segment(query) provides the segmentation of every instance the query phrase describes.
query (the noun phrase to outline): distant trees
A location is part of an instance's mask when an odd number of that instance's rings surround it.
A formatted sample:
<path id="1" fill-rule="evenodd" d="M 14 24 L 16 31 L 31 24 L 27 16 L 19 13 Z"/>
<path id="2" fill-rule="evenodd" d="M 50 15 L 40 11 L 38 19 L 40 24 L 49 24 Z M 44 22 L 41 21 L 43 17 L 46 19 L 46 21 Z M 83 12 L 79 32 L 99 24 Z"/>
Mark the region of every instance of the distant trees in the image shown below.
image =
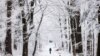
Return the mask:
<path id="1" fill-rule="evenodd" d="M 62 46 L 61 49 L 66 50 L 66 51 L 71 53 L 72 49 L 71 44 L 71 28 L 70 24 L 71 26 L 70 21 L 70 14 L 69 9 L 70 9 L 69 5 L 69 1 L 63 0 L 62 0 L 58 2 L 60 3 L 58 5 L 57 3 L 57 8 L 58 12 L 57 16 L 60 30 L 59 29 L 61 36 L 60 34 L 61 41 L 62 39 L 61 46 Z"/>
<path id="2" fill-rule="evenodd" d="M 96 17 L 96 12 L 97 11 L 93 10 L 95 7 L 96 6 L 94 4 L 90 4 L 90 3 L 85 6 L 87 6 L 92 5 L 90 6 L 95 6 L 90 8 L 92 9 L 88 9 L 87 9 L 83 7 L 82 8 L 80 7 L 81 8 L 77 7 L 80 6 L 76 4 L 79 2 L 75 2 L 78 0 L 72 0 L 68 2 L 68 3 L 70 7 L 69 8 L 67 4 L 66 7 L 67 11 L 68 10 L 70 18 L 70 23 L 72 34 L 71 33 L 72 46 L 73 56 L 75 56 L 79 55 L 80 56 L 80 55 L 87 56 L 88 54 L 88 56 L 92 55 L 96 56 L 96 52 L 95 47 L 96 49 L 96 43 L 98 42 L 94 41 L 97 39 L 95 35 L 97 34 L 93 33 L 97 31 L 93 28 L 93 25 L 97 24 Z M 92 14 L 93 13 L 94 12 L 93 16 L 94 15 L 93 17 L 89 17 L 91 13 Z M 81 9 L 83 8 L 87 10 L 85 10 Z M 92 0 L 91 2 L 93 2 Z M 82 5 L 84 5 L 83 3 Z"/>
<path id="3" fill-rule="evenodd" d="M 75 2 L 77 1 L 75 0 L 73 0 L 65 2 L 65 0 L 61 0 L 63 1 L 60 1 L 60 3 L 64 3 L 60 5 L 65 7 L 63 7 L 57 6 L 61 8 L 58 8 L 62 10 L 59 12 L 60 13 L 59 15 L 59 24 L 61 28 L 60 30 L 62 39 L 64 38 L 62 37 L 64 37 L 66 41 L 62 40 L 63 41 L 62 44 L 62 49 L 64 47 L 69 48 L 67 50 L 72 54 L 73 52 L 73 56 L 82 55 L 83 52 L 82 47 L 83 49 L 82 42 L 81 30 L 80 21 L 80 15 L 81 17 L 80 11 Z M 60 12 L 62 12 L 63 10 L 63 13 L 61 13 Z M 63 23 L 60 22 L 64 21 L 63 22 Z M 62 26 L 63 25 L 65 26 Z M 62 33 L 63 32 L 65 33 Z"/>
<path id="4" fill-rule="evenodd" d="M 83 54 L 84 56 L 96 56 L 97 54 L 96 54 L 96 48 L 97 48 L 97 45 L 96 45 L 97 44 L 97 41 L 96 41 L 97 40 L 98 30 L 96 29 L 97 28 L 98 22 L 97 22 L 97 18 L 99 17 L 97 15 L 98 13 L 97 13 L 97 10 L 93 10 L 96 9 L 96 7 L 97 6 L 95 2 L 91 0 L 90 1 L 83 1 L 87 3 L 82 3 L 82 5 L 81 5 L 80 10 L 81 12 L 80 13 L 81 13 L 81 19 L 80 19 L 80 22 L 81 24 L 80 25 L 81 25 L 81 30 L 82 30 L 82 33 L 81 34 L 82 34 L 82 45 L 83 45 L 82 48 L 83 48 Z M 83 5 L 88 7 L 83 7 Z M 83 8 L 85 8 L 83 9 Z M 84 9 L 86 9 L 84 10 Z"/>

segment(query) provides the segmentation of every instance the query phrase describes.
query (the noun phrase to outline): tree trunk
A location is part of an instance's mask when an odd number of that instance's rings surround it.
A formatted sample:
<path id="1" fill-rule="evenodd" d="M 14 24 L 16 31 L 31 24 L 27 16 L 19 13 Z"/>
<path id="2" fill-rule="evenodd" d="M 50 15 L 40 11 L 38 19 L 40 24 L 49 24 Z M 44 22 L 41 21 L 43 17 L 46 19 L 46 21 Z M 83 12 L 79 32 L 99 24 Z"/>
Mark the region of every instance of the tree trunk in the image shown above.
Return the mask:
<path id="1" fill-rule="evenodd" d="M 97 52 L 97 56 L 100 56 L 100 32 L 98 35 L 98 43 Z M 99 5 L 98 16 L 98 22 L 100 25 L 100 7 Z"/>
<path id="2" fill-rule="evenodd" d="M 97 56 L 100 56 L 100 32 L 98 35 L 98 45 L 97 52 Z"/>
<path id="3" fill-rule="evenodd" d="M 80 22 L 80 12 L 78 11 L 75 11 L 71 12 L 76 14 L 73 16 L 71 16 L 71 25 L 72 33 L 71 37 L 72 41 L 73 55 L 76 56 L 76 53 L 82 53 L 82 43 L 81 45 L 82 41 L 81 32 L 81 27 L 79 26 Z M 76 47 L 77 47 L 77 48 L 76 49 Z"/>
<path id="4" fill-rule="evenodd" d="M 76 28 L 75 37 L 77 46 L 76 44 L 77 47 L 76 50 L 76 53 L 82 53 L 82 44 L 80 43 L 82 43 L 81 30 L 81 26 L 79 26 L 80 24 L 80 12 L 78 11 L 74 12 L 76 13 L 75 18 L 76 24 Z M 78 43 L 79 43 L 79 44 L 78 45 Z M 79 54 L 79 56 L 80 56 L 80 55 Z"/>
<path id="5" fill-rule="evenodd" d="M 22 18 L 23 30 L 23 56 L 28 56 L 28 39 L 27 34 L 28 36 L 27 31 L 27 21 L 26 20 L 24 11 L 22 9 L 21 14 L 22 12 Z"/>
<path id="6" fill-rule="evenodd" d="M 98 14 L 98 22 L 100 25 L 100 7 L 99 5 Z"/>
<path id="7" fill-rule="evenodd" d="M 8 0 L 7 3 L 7 29 L 5 42 L 5 48 L 6 54 L 12 54 L 12 45 L 11 32 L 11 17 L 10 19 L 11 15 L 12 5 L 12 0 Z"/>
<path id="8" fill-rule="evenodd" d="M 30 25 L 34 24 L 33 23 L 33 20 L 34 8 L 31 12 L 30 17 Z M 30 5 L 31 9 L 34 5 L 34 2 L 36 1 L 32 0 L 31 3 L 31 7 Z"/>
<path id="9" fill-rule="evenodd" d="M 23 51 L 22 56 L 28 56 L 28 41 L 29 37 L 28 39 L 27 26 L 27 21 L 25 17 L 25 13 L 24 10 L 25 0 L 19 0 L 19 6 L 22 8 L 21 12 L 22 22 L 23 28 L 22 26 L 23 32 L 22 31 L 23 35 Z"/>
<path id="10" fill-rule="evenodd" d="M 35 56 L 37 44 L 37 40 L 35 40 L 35 45 L 32 56 Z"/>
<path id="11" fill-rule="evenodd" d="M 76 52 L 75 45 L 76 41 L 75 40 L 75 22 L 74 18 L 71 18 L 71 28 L 72 32 L 71 37 L 72 43 L 72 47 L 73 51 L 72 49 L 73 53 L 73 56 L 76 56 Z"/>

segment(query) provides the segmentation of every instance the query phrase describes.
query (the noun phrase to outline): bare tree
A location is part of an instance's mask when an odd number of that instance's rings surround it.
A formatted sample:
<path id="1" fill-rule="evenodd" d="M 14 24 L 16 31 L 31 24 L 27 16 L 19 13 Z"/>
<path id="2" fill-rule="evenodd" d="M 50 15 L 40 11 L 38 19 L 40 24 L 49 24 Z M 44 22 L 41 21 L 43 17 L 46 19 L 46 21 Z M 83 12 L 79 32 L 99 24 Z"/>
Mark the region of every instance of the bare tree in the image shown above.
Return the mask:
<path id="1" fill-rule="evenodd" d="M 28 15 L 29 27 L 30 33 L 28 35 L 29 38 L 32 33 L 32 29 L 34 28 L 34 12 L 35 4 L 35 0 L 31 0 L 30 2 L 30 6 L 27 6 L 31 8 L 29 9 L 28 7 L 29 11 L 28 13 L 27 17 Z"/>
<path id="2" fill-rule="evenodd" d="M 7 0 L 7 30 L 6 34 L 5 45 L 6 47 L 5 48 L 6 54 L 11 54 L 12 56 L 12 45 L 11 32 L 11 17 L 12 11 L 11 13 L 12 9 L 12 0 Z"/>
<path id="3" fill-rule="evenodd" d="M 84 7 L 83 6 L 79 9 L 84 12 L 83 13 L 81 12 L 81 26 L 82 27 L 81 30 L 82 30 L 82 44 L 83 44 L 83 54 L 84 56 L 96 56 L 96 47 L 98 46 L 96 44 L 97 44 L 96 38 L 97 39 L 97 36 L 94 35 L 98 35 L 98 30 L 97 29 L 95 29 L 95 27 L 93 25 L 95 25 L 96 26 L 96 24 L 98 24 L 96 20 L 99 20 L 95 18 L 99 18 L 97 17 L 97 10 L 93 10 L 96 9 L 96 6 L 97 6 L 96 3 L 94 1 L 91 1 L 92 0 L 88 1 L 89 3 L 90 1 L 93 2 L 88 4 L 83 3 L 82 5 L 84 5 L 84 6 L 91 6 L 92 8 L 90 8 L 88 7 L 88 9 L 85 10 L 81 9 L 81 8 L 86 8 L 86 7 Z M 91 16 L 90 18 L 89 16 Z M 96 31 L 97 33 L 95 33 Z M 84 1 L 87 2 L 87 1 Z M 90 14 L 92 14 L 90 15 Z M 95 4 L 94 4 L 95 3 Z"/>
<path id="4" fill-rule="evenodd" d="M 22 17 L 23 29 L 23 56 L 28 56 L 28 44 L 27 31 L 27 24 L 25 16 L 25 12 L 24 11 L 20 12 L 22 13 Z"/>
<path id="5" fill-rule="evenodd" d="M 27 19 L 26 19 L 24 10 L 25 0 L 19 0 L 19 6 L 22 8 L 21 13 L 22 23 L 23 27 L 22 25 L 23 37 L 23 51 L 22 56 L 28 56 L 28 39 L 27 26 Z"/>
<path id="6" fill-rule="evenodd" d="M 40 20 L 35 33 L 35 44 L 34 49 L 32 55 L 32 56 L 36 56 L 35 55 L 37 48 L 39 35 L 39 30 L 41 26 L 43 19 L 45 15 L 44 16 L 45 12 L 45 11 L 48 5 L 47 5 L 43 7 L 41 7 L 42 5 L 39 6 L 41 10 L 42 13 L 41 14 Z M 39 3 L 39 5 L 41 1 L 40 0 L 38 1 Z"/>
<path id="7" fill-rule="evenodd" d="M 100 47 L 99 49 L 100 45 L 100 33 L 98 33 L 98 43 L 97 52 L 97 56 L 100 56 Z M 100 25 L 100 7 L 99 5 L 98 14 L 98 22 Z"/>
<path id="8" fill-rule="evenodd" d="M 71 15 L 70 13 L 70 17 L 71 21 L 70 19 L 72 33 L 71 36 L 72 42 L 73 56 L 76 56 L 77 52 L 78 54 L 81 53 L 82 53 L 82 41 L 81 32 L 80 19 L 80 11 L 78 10 L 74 11 L 76 10 L 72 9 L 70 11 Z M 75 0 L 74 0 L 73 1 L 72 0 L 70 4 L 72 7 L 76 7 L 75 2 Z"/>

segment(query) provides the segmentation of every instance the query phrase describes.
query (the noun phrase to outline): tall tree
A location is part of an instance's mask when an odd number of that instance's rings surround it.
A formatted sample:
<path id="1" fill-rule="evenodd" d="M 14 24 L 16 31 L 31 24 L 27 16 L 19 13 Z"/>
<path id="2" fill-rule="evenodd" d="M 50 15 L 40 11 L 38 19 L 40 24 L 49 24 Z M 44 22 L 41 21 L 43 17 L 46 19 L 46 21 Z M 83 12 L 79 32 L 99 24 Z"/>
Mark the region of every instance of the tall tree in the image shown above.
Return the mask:
<path id="1" fill-rule="evenodd" d="M 100 47 L 99 49 L 100 45 L 100 32 L 98 35 L 98 43 L 97 52 L 97 56 L 100 56 Z M 98 22 L 100 25 L 100 7 L 99 5 L 98 14 Z"/>
<path id="2" fill-rule="evenodd" d="M 71 35 L 72 43 L 73 55 L 74 56 L 76 56 L 75 43 L 76 45 L 75 41 L 76 43 L 75 36 L 75 30 L 74 32 L 75 28 L 75 22 L 73 18 L 71 18 L 71 24 L 72 34 Z"/>
<path id="3" fill-rule="evenodd" d="M 75 46 L 76 42 L 76 36 L 75 38 L 76 34 L 75 36 L 76 30 L 76 20 L 74 15 L 73 17 L 73 11 L 74 13 L 73 9 L 70 9 L 70 14 L 71 12 L 70 17 L 71 29 L 72 33 L 71 36 L 72 44 L 72 48 L 73 56 L 76 56 L 76 44 Z M 74 4 L 75 0 L 71 0 L 70 5 L 71 6 L 75 7 L 75 2 Z"/>
<path id="4" fill-rule="evenodd" d="M 36 56 L 35 55 L 37 48 L 38 43 L 39 33 L 40 28 L 43 21 L 43 19 L 45 15 L 44 14 L 46 9 L 48 5 L 47 5 L 43 7 L 42 8 L 41 1 L 42 0 L 37 1 L 39 2 L 40 6 L 39 6 L 41 11 L 41 15 L 39 23 L 36 29 L 35 36 L 35 44 L 34 49 L 32 55 L 32 56 Z"/>
<path id="5" fill-rule="evenodd" d="M 7 0 L 7 29 L 5 42 L 5 48 L 6 54 L 12 54 L 12 45 L 11 32 L 11 19 L 12 7 L 12 0 Z"/>
<path id="6" fill-rule="evenodd" d="M 73 51 L 73 55 L 76 56 L 76 53 L 79 53 L 77 54 L 82 53 L 82 42 L 81 31 L 81 27 L 79 26 L 80 22 L 80 13 L 81 12 L 77 11 L 72 12 L 76 15 L 72 16 L 71 17 L 71 26 L 72 32 L 71 36 L 72 42 Z"/>
<path id="7" fill-rule="evenodd" d="M 28 56 L 28 39 L 27 34 L 28 36 L 27 31 L 27 22 L 25 16 L 25 12 L 23 11 L 21 11 L 22 15 L 22 19 L 23 29 L 23 56 Z"/>
<path id="8" fill-rule="evenodd" d="M 99 5 L 98 12 L 98 22 L 100 25 L 100 7 Z"/>
<path id="9" fill-rule="evenodd" d="M 28 15 L 29 26 L 29 30 L 30 32 L 28 34 L 28 39 L 32 33 L 33 30 L 35 26 L 34 25 L 34 10 L 35 0 L 32 0 L 30 1 L 31 3 L 29 7 L 31 8 L 29 9 L 30 11 Z"/>
<path id="10" fill-rule="evenodd" d="M 71 6 L 72 7 L 73 7 L 71 10 L 69 10 L 71 14 L 70 13 L 70 17 L 71 21 L 70 19 L 72 33 L 71 36 L 72 42 L 73 56 L 76 56 L 76 54 L 82 53 L 82 41 L 81 32 L 80 19 L 80 14 L 81 16 L 80 11 L 75 2 L 76 2 L 76 0 L 72 0 L 70 4 Z M 76 8 L 76 10 L 74 9 L 73 8 Z M 80 55 L 79 54 L 79 56 L 80 56 Z"/>
<path id="11" fill-rule="evenodd" d="M 21 12 L 22 24 L 23 25 L 22 28 L 23 33 L 22 31 L 23 35 L 23 51 L 22 56 L 28 56 L 28 39 L 27 26 L 27 20 L 25 16 L 24 6 L 25 4 L 25 0 L 19 0 L 19 5 L 22 9 Z"/>

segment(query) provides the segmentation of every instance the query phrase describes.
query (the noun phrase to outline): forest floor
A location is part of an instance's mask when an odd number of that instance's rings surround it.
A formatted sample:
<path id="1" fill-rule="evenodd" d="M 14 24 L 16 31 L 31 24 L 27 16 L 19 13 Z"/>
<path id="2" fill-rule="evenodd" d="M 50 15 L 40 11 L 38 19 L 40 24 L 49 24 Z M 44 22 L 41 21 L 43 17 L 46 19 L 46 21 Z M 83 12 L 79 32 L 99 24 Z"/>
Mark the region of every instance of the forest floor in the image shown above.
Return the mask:
<path id="1" fill-rule="evenodd" d="M 45 50 L 41 52 L 37 52 L 39 53 L 35 56 L 73 56 L 71 54 L 65 51 L 53 51 L 52 50 L 51 55 L 48 50 Z"/>
<path id="2" fill-rule="evenodd" d="M 36 54 L 36 56 L 72 56 L 69 52 L 62 50 L 57 50 L 56 48 L 52 48 L 52 49 L 50 54 L 50 49 L 49 48 L 51 47 L 47 46 L 41 51 L 39 49 Z"/>

